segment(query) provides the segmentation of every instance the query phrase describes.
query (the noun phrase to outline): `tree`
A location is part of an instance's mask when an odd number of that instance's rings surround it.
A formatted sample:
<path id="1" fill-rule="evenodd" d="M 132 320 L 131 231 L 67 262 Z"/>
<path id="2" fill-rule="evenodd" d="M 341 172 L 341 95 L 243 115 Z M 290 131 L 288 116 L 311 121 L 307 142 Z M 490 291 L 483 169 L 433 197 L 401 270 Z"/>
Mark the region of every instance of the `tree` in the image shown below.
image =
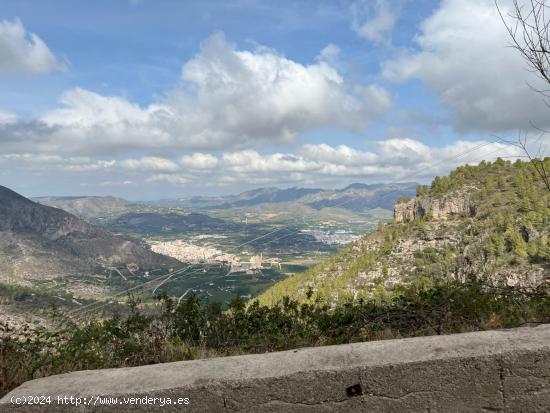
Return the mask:
<path id="1" fill-rule="evenodd" d="M 513 225 L 510 225 L 505 233 L 505 237 L 509 251 L 517 257 L 523 258 L 527 256 L 527 246 L 525 241 L 519 232 Z"/>
<path id="2" fill-rule="evenodd" d="M 550 43 L 549 20 L 546 15 L 549 7 L 546 0 L 529 0 L 526 5 L 515 0 L 513 1 L 512 12 L 504 16 L 497 0 L 494 0 L 502 20 L 509 34 L 512 41 L 512 45 L 521 55 L 528 64 L 531 70 L 547 83 L 550 84 Z M 543 90 L 536 90 L 546 96 L 547 91 Z M 507 22 L 506 16 L 512 21 Z"/>
<path id="3" fill-rule="evenodd" d="M 497 0 L 495 0 L 495 4 L 512 41 L 512 45 L 521 55 L 535 74 L 550 86 L 550 13 L 547 17 L 550 7 L 548 0 L 530 0 L 525 4 L 513 0 L 512 12 L 504 16 Z M 546 166 L 541 144 L 534 156 L 527 146 L 527 136 L 520 135 L 517 142 L 512 143 L 522 150 L 530 161 L 548 191 L 550 191 L 550 172 Z M 550 107 L 548 100 L 550 96 L 550 89 L 538 89 L 531 87 L 543 96 L 546 104 Z M 541 131 L 541 135 L 538 140 L 548 132 L 532 125 Z M 507 21 L 507 16 L 512 22 Z"/>

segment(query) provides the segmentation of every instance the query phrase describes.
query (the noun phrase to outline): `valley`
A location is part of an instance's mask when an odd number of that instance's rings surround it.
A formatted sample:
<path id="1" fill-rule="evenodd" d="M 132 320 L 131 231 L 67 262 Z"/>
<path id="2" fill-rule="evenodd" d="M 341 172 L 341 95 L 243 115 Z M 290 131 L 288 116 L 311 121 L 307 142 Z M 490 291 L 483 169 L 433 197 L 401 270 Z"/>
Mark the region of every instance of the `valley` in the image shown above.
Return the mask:
<path id="1" fill-rule="evenodd" d="M 189 199 L 167 200 L 147 204 L 148 212 L 132 212 L 123 214 L 109 221 L 103 220 L 102 226 L 123 235 L 142 239 L 156 252 L 170 256 L 193 266 L 191 270 L 175 277 L 155 289 L 155 293 L 165 293 L 178 298 L 191 291 L 204 300 L 226 302 L 237 296 L 247 300 L 256 296 L 283 279 L 305 270 L 329 257 L 345 245 L 376 228 L 379 222 L 390 219 L 392 211 L 378 207 L 375 194 L 368 190 L 346 195 L 346 201 L 352 196 L 358 199 L 368 197 L 375 208 L 362 210 L 347 209 L 345 204 L 339 207 L 314 208 L 308 205 L 313 190 L 279 190 L 268 188 L 219 199 Z M 395 199 L 411 192 L 413 187 L 409 184 L 402 187 L 391 186 L 380 195 L 384 203 L 388 197 Z M 327 197 L 333 197 L 335 191 L 327 191 Z M 316 197 L 320 197 L 320 190 L 315 190 Z M 375 191 L 381 191 L 381 187 L 377 186 Z"/>

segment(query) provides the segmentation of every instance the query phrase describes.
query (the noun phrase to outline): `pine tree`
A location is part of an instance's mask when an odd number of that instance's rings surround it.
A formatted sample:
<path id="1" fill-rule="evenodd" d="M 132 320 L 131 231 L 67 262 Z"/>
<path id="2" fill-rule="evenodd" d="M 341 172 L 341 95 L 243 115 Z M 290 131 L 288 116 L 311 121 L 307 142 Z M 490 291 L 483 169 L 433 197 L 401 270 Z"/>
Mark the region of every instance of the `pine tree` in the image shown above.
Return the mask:
<path id="1" fill-rule="evenodd" d="M 508 249 L 508 251 L 514 254 L 514 256 L 521 258 L 527 257 L 527 246 L 525 241 L 522 237 L 518 230 L 513 226 L 509 225 L 505 233 L 505 237 Z"/>

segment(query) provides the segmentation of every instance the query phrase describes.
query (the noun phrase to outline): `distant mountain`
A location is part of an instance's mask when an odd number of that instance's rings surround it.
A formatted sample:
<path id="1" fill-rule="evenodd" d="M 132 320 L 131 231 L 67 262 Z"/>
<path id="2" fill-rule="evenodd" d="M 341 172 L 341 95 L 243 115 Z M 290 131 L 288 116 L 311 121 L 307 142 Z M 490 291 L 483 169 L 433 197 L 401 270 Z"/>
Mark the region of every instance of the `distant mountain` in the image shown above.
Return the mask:
<path id="1" fill-rule="evenodd" d="M 389 184 L 371 184 L 357 183 L 353 183 L 342 189 L 341 189 L 337 191 L 343 192 L 351 190 L 361 190 L 363 189 L 368 190 L 372 190 L 376 189 L 381 188 Z"/>
<path id="2" fill-rule="evenodd" d="M 417 183 L 374 184 L 368 185 L 366 184 L 354 183 L 341 190 L 331 191 L 324 191 L 312 197 L 303 200 L 309 206 L 316 209 L 339 207 L 357 212 L 378 208 L 391 209 L 397 200 L 402 197 L 413 197 L 416 193 Z"/>
<path id="3" fill-rule="evenodd" d="M 110 196 L 101 197 L 99 196 L 79 196 L 75 197 L 42 197 L 34 198 L 32 200 L 41 204 L 61 209 L 74 215 L 84 218 L 93 218 L 116 214 L 127 211 L 130 203 L 123 199 Z"/>
<path id="4" fill-rule="evenodd" d="M 375 184 L 354 183 L 342 189 L 329 190 L 317 188 L 293 188 L 281 189 L 274 187 L 260 188 L 234 195 L 211 197 L 195 197 L 161 201 L 160 205 L 219 209 L 238 208 L 273 203 L 291 203 L 296 202 L 316 209 L 340 207 L 351 211 L 358 212 L 379 208 L 391 210 L 397 199 L 406 196 L 415 196 L 417 183 L 408 182 L 407 183 Z"/>
<path id="5" fill-rule="evenodd" d="M 273 203 L 292 202 L 297 201 L 309 195 L 321 193 L 324 190 L 313 188 L 296 188 L 281 189 L 274 187 L 268 188 L 260 188 L 242 193 L 225 202 L 218 206 L 218 208 L 225 208 L 249 206 L 257 205 L 267 203 Z"/>
<path id="6" fill-rule="evenodd" d="M 135 242 L 118 237 L 107 231 L 92 225 L 81 219 L 60 209 L 38 204 L 0 185 L 0 280 L 7 282 L 17 282 L 23 279 L 53 278 L 68 275 L 85 275 L 109 266 L 121 266 L 132 263 L 143 269 L 177 266 L 179 261 L 153 252 Z"/>

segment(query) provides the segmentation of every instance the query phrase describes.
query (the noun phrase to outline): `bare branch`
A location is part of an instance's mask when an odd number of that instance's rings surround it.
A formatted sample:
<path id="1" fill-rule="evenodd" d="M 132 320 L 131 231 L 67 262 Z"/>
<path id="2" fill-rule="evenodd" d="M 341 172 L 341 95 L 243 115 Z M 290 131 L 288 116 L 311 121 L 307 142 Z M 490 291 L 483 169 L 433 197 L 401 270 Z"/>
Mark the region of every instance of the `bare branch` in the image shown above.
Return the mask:
<path id="1" fill-rule="evenodd" d="M 545 16 L 549 6 L 546 0 L 531 0 L 524 5 L 519 3 L 518 0 L 513 0 L 512 11 L 505 17 L 501 8 L 498 4 L 498 0 L 494 0 L 499 14 L 512 42 L 511 47 L 517 50 L 527 63 L 531 71 L 535 72 L 545 83 L 550 84 L 550 20 Z M 526 157 L 530 162 L 546 187 L 550 192 L 550 174 L 545 164 L 544 149 L 541 139 L 549 132 L 537 127 L 531 122 L 532 127 L 541 132 L 535 144 L 539 143 L 538 149 L 535 155 L 531 153 L 527 145 L 528 141 L 527 133 L 523 136 L 519 132 L 517 142 L 510 141 L 499 138 L 503 142 L 513 145 L 522 150 Z M 538 88 L 530 86 L 532 90 L 542 95 L 544 104 L 550 107 L 550 102 L 545 98 L 550 98 L 550 90 Z"/>

